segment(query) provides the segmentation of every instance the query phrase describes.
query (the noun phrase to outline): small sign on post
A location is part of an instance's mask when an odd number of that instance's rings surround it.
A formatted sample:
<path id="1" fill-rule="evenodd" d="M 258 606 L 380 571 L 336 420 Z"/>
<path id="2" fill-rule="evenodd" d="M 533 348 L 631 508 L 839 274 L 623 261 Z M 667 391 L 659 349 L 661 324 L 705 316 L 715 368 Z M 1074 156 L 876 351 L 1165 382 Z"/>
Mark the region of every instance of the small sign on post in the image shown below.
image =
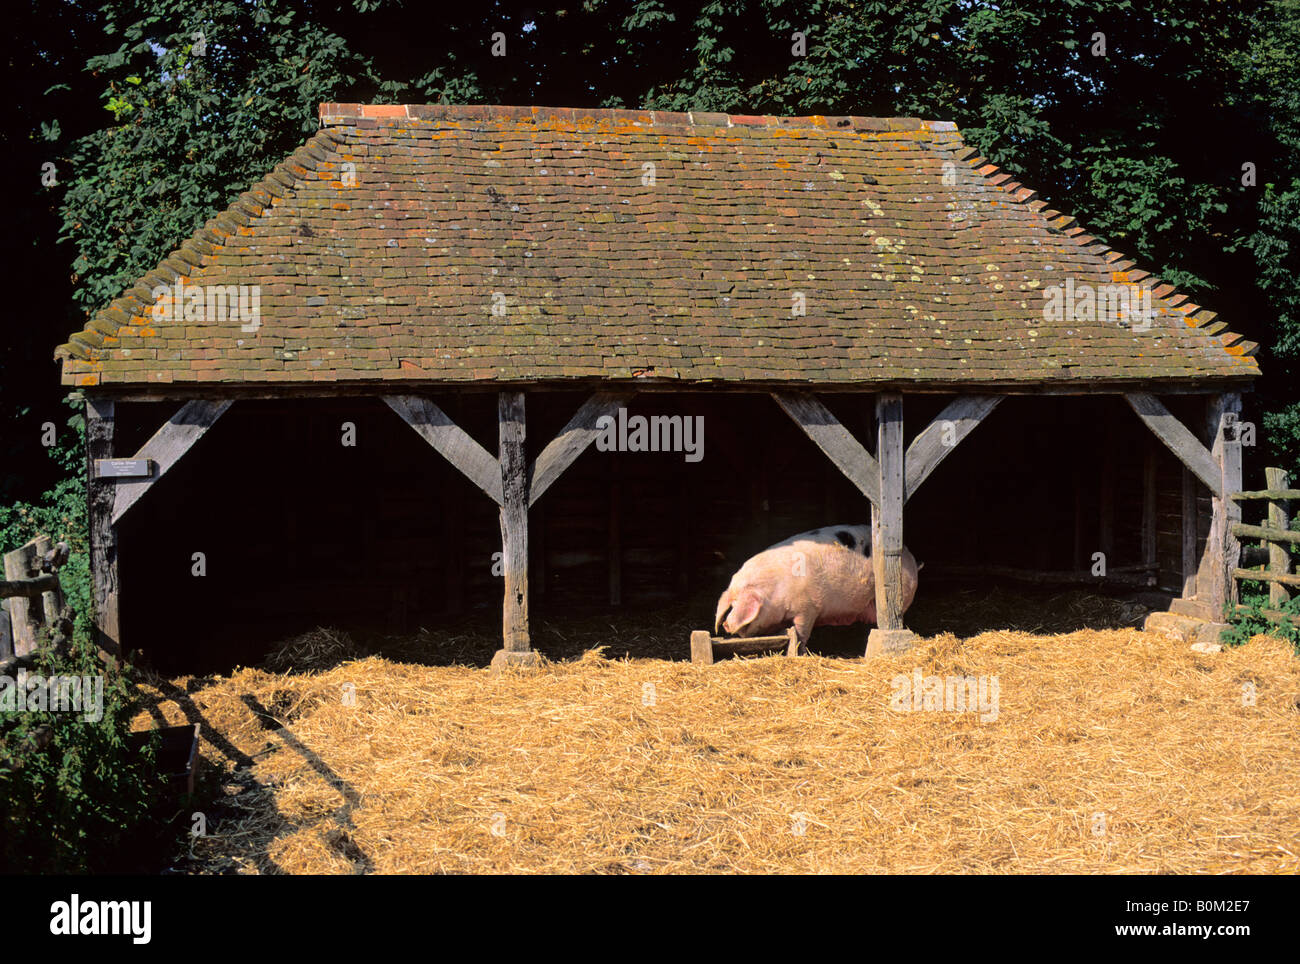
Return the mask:
<path id="1" fill-rule="evenodd" d="M 153 460 L 146 458 L 142 459 L 95 459 L 95 478 L 122 478 L 135 479 L 152 477 L 154 464 Z"/>

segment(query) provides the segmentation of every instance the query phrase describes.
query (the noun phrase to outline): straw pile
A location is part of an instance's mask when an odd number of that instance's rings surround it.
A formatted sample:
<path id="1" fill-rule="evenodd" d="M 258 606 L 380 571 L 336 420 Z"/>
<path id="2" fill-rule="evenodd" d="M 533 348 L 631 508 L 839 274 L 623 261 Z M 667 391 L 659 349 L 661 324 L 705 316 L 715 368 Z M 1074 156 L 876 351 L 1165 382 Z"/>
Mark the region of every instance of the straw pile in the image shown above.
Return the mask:
<path id="1" fill-rule="evenodd" d="M 144 688 L 152 703 L 138 723 L 202 721 L 210 791 L 209 836 L 196 841 L 177 866 L 193 873 L 628 873 L 733 872 L 1300 873 L 1300 661 L 1287 645 L 1261 636 L 1236 650 L 1210 654 L 1134 629 L 1045 636 L 1008 632 L 932 637 L 904 655 L 870 660 L 776 657 L 722 662 L 712 667 L 645 659 L 610 661 L 594 650 L 573 661 L 500 676 L 469 667 L 420 665 L 370 656 L 303 673 L 244 668 L 225 678 L 157 680 Z M 925 676 L 998 676 L 998 718 L 984 723 L 976 713 L 891 710 L 894 677 L 919 668 Z"/>

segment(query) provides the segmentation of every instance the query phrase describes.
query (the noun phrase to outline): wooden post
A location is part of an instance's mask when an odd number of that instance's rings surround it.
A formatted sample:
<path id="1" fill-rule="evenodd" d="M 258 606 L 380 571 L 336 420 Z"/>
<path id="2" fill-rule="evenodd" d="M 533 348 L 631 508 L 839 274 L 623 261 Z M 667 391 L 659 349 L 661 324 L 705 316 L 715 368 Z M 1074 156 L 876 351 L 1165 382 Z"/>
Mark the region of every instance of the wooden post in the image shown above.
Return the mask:
<path id="1" fill-rule="evenodd" d="M 881 630 L 903 629 L 901 606 L 902 599 L 903 497 L 903 427 L 902 396 L 895 393 L 883 393 L 878 397 L 876 405 L 878 442 L 876 455 L 880 468 L 880 504 L 873 508 L 873 562 L 875 577 L 877 624 Z"/>
<path id="2" fill-rule="evenodd" d="M 712 637 L 710 631 L 692 631 L 690 639 L 692 662 L 697 664 L 710 665 L 714 663 Z"/>
<path id="3" fill-rule="evenodd" d="M 877 627 L 869 635 L 866 655 L 870 656 L 899 651 L 910 646 L 915 636 L 904 628 L 902 617 L 903 506 L 905 499 L 905 464 L 903 442 L 903 398 L 898 393 L 881 393 L 876 402 L 879 499 L 872 507 L 872 557 L 875 584 Z"/>
<path id="4" fill-rule="evenodd" d="M 464 611 L 467 552 L 465 533 L 466 501 L 460 479 L 451 476 L 441 492 L 443 509 L 447 551 L 444 555 L 444 574 L 446 581 L 446 608 L 449 614 L 458 615 Z M 464 410 L 462 396 L 457 395 L 451 404 L 451 413 L 458 425 L 463 420 Z"/>
<path id="5" fill-rule="evenodd" d="M 51 538 L 43 534 L 3 556 L 3 573 L 5 582 L 0 590 L 0 602 L 7 602 L 9 624 L 8 644 L 0 645 L 0 656 L 11 655 L 23 656 L 35 651 L 41 641 L 42 629 L 55 633 L 63 610 L 63 596 L 57 575 L 44 575 L 43 565 L 53 546 Z"/>
<path id="6" fill-rule="evenodd" d="M 1073 489 L 1074 515 L 1073 550 L 1072 560 L 1074 569 L 1081 571 L 1088 568 L 1086 561 L 1084 502 L 1084 480 L 1080 469 L 1076 464 Z"/>
<path id="7" fill-rule="evenodd" d="M 683 473 L 678 479 L 676 498 L 678 523 L 677 530 L 677 547 L 676 588 L 678 597 L 682 599 L 688 598 L 692 583 L 691 533 L 695 522 L 694 503 L 687 476 Z"/>
<path id="8" fill-rule="evenodd" d="M 621 606 L 622 546 L 621 515 L 622 517 L 620 467 L 617 453 L 610 453 L 607 457 L 609 498 L 608 507 L 607 558 L 608 580 L 608 597 L 610 606 Z"/>
<path id="9" fill-rule="evenodd" d="M 1241 490 L 1243 469 L 1240 430 L 1241 397 L 1239 393 L 1229 393 L 1224 396 L 1225 413 L 1221 444 L 1221 462 L 1223 469 L 1223 497 L 1224 515 L 1221 571 L 1225 603 L 1235 606 L 1238 601 L 1238 585 L 1233 575 L 1239 564 L 1241 551 L 1240 542 L 1233 530 L 1234 525 L 1239 524 L 1242 518 L 1242 503 L 1230 498 L 1231 494 Z M 1216 613 L 1215 619 L 1221 621 L 1224 617 Z"/>
<path id="10" fill-rule="evenodd" d="M 56 582 L 56 587 L 42 593 L 41 598 L 43 624 L 52 629 L 56 626 L 62 614 L 64 607 L 64 601 L 61 588 Z M 41 535 L 34 540 L 35 554 L 37 562 L 35 568 L 38 575 L 42 570 L 42 562 L 50 552 L 53 546 L 52 539 L 47 535 Z"/>
<path id="11" fill-rule="evenodd" d="M 115 656 L 122 652 L 119 612 L 119 581 L 117 532 L 112 520 L 117 492 L 113 480 L 96 478 L 95 459 L 112 459 L 115 418 L 115 405 L 112 399 L 89 397 L 86 402 L 86 430 L 88 515 L 90 551 L 90 563 L 97 644 L 102 652 Z"/>
<path id="12" fill-rule="evenodd" d="M 14 595 L 7 600 L 10 615 L 13 653 L 20 656 L 25 655 L 36 649 L 39 631 L 43 621 L 39 598 L 31 595 Z M 29 579 L 34 575 L 33 564 L 38 558 L 34 541 L 5 554 L 3 558 L 3 576 L 6 581 L 18 582 Z"/>
<path id="13" fill-rule="evenodd" d="M 1229 515 L 1239 519 L 1240 511 L 1226 496 L 1225 483 L 1234 491 L 1240 489 L 1240 444 L 1236 439 L 1235 413 L 1240 410 L 1240 394 L 1227 393 L 1210 398 L 1205 433 L 1213 444 L 1210 450 L 1153 395 L 1135 391 L 1124 396 L 1135 413 L 1184 466 L 1182 493 L 1182 549 L 1184 582 L 1182 597 L 1171 602 L 1170 611 L 1182 615 L 1211 620 L 1223 619 L 1223 605 L 1234 593 L 1228 560 L 1234 564 L 1239 551 L 1236 539 L 1231 532 Z M 1211 491 L 1213 508 L 1211 531 L 1198 560 L 1197 555 L 1198 536 L 1197 481 Z M 1223 445 L 1223 423 L 1232 422 L 1230 443 Z"/>
<path id="14" fill-rule="evenodd" d="M 1269 499 L 1266 526 L 1283 532 L 1289 529 L 1289 505 L 1285 500 Z M 1269 571 L 1275 574 L 1284 575 L 1289 574 L 1289 555 L 1286 546 L 1280 543 L 1270 541 L 1268 545 L 1269 563 Z M 1282 468 L 1265 468 L 1266 488 L 1270 490 L 1284 490 L 1289 488 L 1287 473 Z M 1290 600 L 1290 594 L 1283 584 L 1273 581 L 1269 585 L 1270 608 L 1277 609 Z"/>
<path id="15" fill-rule="evenodd" d="M 1098 536 L 1097 549 L 1103 554 L 1106 572 L 1118 563 L 1114 556 L 1114 520 L 1116 464 L 1115 444 L 1113 435 L 1114 425 L 1107 405 L 1104 416 L 1098 422 L 1101 462 L 1099 497 Z"/>
<path id="16" fill-rule="evenodd" d="M 502 533 L 504 592 L 503 631 L 504 652 L 508 654 L 528 653 L 530 649 L 528 618 L 528 502 L 529 490 L 525 443 L 525 398 L 521 391 L 502 391 L 498 397 L 499 435 L 499 456 L 503 502 L 500 511 L 500 525 Z"/>
<path id="17" fill-rule="evenodd" d="M 822 493 L 821 498 L 823 520 L 828 520 L 839 517 L 835 507 L 834 491 L 832 485 L 833 480 L 829 465 L 823 461 L 821 468 Z"/>
<path id="18" fill-rule="evenodd" d="M 1193 473 L 1184 466 L 1181 473 L 1182 481 L 1181 545 L 1183 585 L 1182 599 L 1190 601 L 1196 599 L 1197 587 L 1197 565 L 1198 498 L 1197 481 Z"/>
<path id="19" fill-rule="evenodd" d="M 1212 442 L 1210 454 L 1218 473 L 1219 491 L 1212 494 L 1212 512 L 1210 532 L 1201 559 L 1197 577 L 1198 599 L 1208 607 L 1208 618 L 1217 621 L 1223 620 L 1225 605 L 1237 597 L 1233 571 L 1237 565 L 1239 545 L 1231 530 L 1232 523 L 1240 521 L 1241 508 L 1228 494 L 1241 490 L 1241 447 L 1237 435 L 1237 420 L 1241 405 L 1239 393 L 1223 393 L 1209 398 L 1206 410 L 1206 434 Z"/>
<path id="20" fill-rule="evenodd" d="M 1150 583 L 1154 586 L 1158 580 L 1157 545 L 1157 453 L 1151 440 L 1147 440 L 1143 469 L 1142 550 L 1142 564 L 1147 567 Z"/>

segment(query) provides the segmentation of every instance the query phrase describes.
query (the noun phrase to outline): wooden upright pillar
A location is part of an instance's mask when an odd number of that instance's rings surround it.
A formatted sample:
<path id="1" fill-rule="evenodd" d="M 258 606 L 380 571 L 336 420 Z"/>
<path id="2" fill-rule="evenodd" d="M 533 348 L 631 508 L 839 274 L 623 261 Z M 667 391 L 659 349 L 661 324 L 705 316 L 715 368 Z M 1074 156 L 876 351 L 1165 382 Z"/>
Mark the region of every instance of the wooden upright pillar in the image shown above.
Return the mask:
<path id="1" fill-rule="evenodd" d="M 903 476 L 903 427 L 901 394 L 887 393 L 879 396 L 876 405 L 878 442 L 876 455 L 880 471 L 880 500 L 872 509 L 872 554 L 875 578 L 877 625 L 884 630 L 903 629 L 902 621 Z"/>
<path id="2" fill-rule="evenodd" d="M 1107 572 L 1115 564 L 1114 549 L 1115 487 L 1117 471 L 1116 446 L 1113 439 L 1114 425 L 1108 405 L 1098 423 L 1099 447 L 1101 454 L 1101 467 L 1099 487 L 1099 504 L 1097 548 L 1103 555 Z"/>
<path id="3" fill-rule="evenodd" d="M 1283 500 L 1274 500 L 1270 499 L 1268 505 L 1266 526 L 1282 531 L 1288 530 L 1290 519 L 1288 503 Z M 1289 574 L 1289 554 L 1285 545 L 1274 542 L 1268 542 L 1269 569 L 1272 573 Z M 1265 469 L 1266 488 L 1272 490 L 1283 490 L 1289 488 L 1287 473 L 1282 468 L 1271 467 Z M 1278 610 L 1291 599 L 1291 593 L 1284 585 L 1275 582 L 1269 584 L 1270 607 Z"/>
<path id="4" fill-rule="evenodd" d="M 115 404 L 113 400 L 93 397 L 86 401 L 86 432 L 88 515 L 91 574 L 97 645 L 102 652 L 114 656 L 122 653 L 119 611 L 119 579 L 117 534 L 113 519 L 117 491 L 113 480 L 96 478 L 96 459 L 112 459 L 115 421 Z"/>
<path id="5" fill-rule="evenodd" d="M 903 602 L 902 574 L 904 482 L 903 396 L 896 393 L 881 393 L 876 402 L 877 442 L 876 458 L 879 468 L 879 499 L 872 505 L 872 554 L 876 599 L 877 629 L 871 631 L 868 641 L 867 656 L 906 649 L 915 637 L 903 627 Z"/>
<path id="6" fill-rule="evenodd" d="M 1181 599 L 1187 603 L 1194 603 L 1197 590 L 1197 558 L 1196 551 L 1198 523 L 1198 480 L 1188 468 L 1184 467 L 1181 474 L 1181 569 L 1183 585 Z"/>
<path id="7" fill-rule="evenodd" d="M 1147 439 L 1143 463 L 1143 501 L 1141 534 L 1142 538 L 1142 559 L 1147 585 L 1155 585 L 1158 580 L 1157 527 L 1158 523 L 1157 506 L 1158 488 L 1157 481 L 1157 454 L 1153 440 Z"/>
<path id="8" fill-rule="evenodd" d="M 500 509 L 500 523 L 502 536 L 504 588 L 503 635 L 504 648 L 508 651 L 522 652 L 530 649 L 528 626 L 528 540 L 527 536 L 528 486 L 525 441 L 525 403 L 523 392 L 500 392 L 498 403 L 499 425 L 499 457 L 504 502 Z"/>
<path id="9" fill-rule="evenodd" d="M 608 510 L 607 551 L 608 599 L 610 607 L 622 606 L 622 498 L 621 469 L 617 454 L 606 455 L 606 462 L 608 466 L 608 491 L 609 495 Z"/>
<path id="10" fill-rule="evenodd" d="M 1223 620 L 1226 604 L 1236 601 L 1236 588 L 1232 573 L 1237 566 L 1240 552 L 1238 541 L 1231 531 L 1232 525 L 1241 520 L 1240 504 L 1230 499 L 1229 494 L 1242 490 L 1241 446 L 1238 436 L 1238 423 L 1241 406 L 1240 394 L 1233 392 L 1211 396 L 1206 405 L 1206 433 L 1212 444 L 1210 453 L 1220 474 L 1221 494 L 1212 494 L 1211 527 L 1202 555 L 1197 577 L 1198 599 L 1209 606 L 1209 618 L 1218 621 Z"/>
<path id="11" fill-rule="evenodd" d="M 502 537 L 502 564 L 504 580 L 503 648 L 494 659 L 494 664 L 525 662 L 531 654 L 528 620 L 528 532 L 529 481 L 525 444 L 525 401 L 523 392 L 504 391 L 499 393 L 498 407 L 499 425 L 499 459 L 503 499 L 500 509 L 500 525 Z"/>

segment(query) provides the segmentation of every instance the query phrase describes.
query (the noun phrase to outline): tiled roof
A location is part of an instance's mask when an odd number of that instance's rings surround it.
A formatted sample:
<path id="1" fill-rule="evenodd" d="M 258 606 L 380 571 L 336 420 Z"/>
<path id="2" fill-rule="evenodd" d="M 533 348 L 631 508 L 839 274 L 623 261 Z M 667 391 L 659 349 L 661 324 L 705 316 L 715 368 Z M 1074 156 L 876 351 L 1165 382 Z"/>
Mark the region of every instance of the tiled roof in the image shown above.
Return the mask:
<path id="1" fill-rule="evenodd" d="M 1081 385 L 1159 380 L 1220 381 L 1258 375 L 1254 345 L 1044 204 L 966 147 L 952 123 L 853 117 L 796 118 L 577 109 L 324 104 L 321 131 L 58 349 L 65 383 L 83 385 L 210 383 L 616 379 L 820 384 Z M 1145 332 L 1108 320 L 1048 316 L 1044 292 L 1067 282 L 1076 289 L 1138 282 L 1153 293 L 1156 318 Z M 261 300 L 252 322 L 222 315 L 219 303 L 174 321 L 155 315 L 153 291 L 181 286 L 255 286 Z"/>

